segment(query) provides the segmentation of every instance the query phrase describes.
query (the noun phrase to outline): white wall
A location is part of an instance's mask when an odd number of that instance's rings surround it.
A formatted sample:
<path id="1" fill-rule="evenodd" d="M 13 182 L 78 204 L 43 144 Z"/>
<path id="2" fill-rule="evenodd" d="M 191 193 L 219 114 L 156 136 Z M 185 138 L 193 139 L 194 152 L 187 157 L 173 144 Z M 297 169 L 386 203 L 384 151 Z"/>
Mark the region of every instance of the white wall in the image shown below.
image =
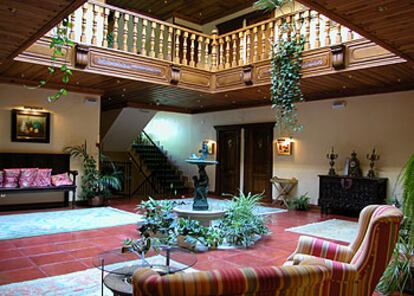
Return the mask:
<path id="1" fill-rule="evenodd" d="M 52 103 L 47 102 L 47 96 L 56 93 L 52 90 L 40 89 L 30 89 L 23 86 L 19 86 L 6 84 L 0 84 L 0 152 L 45 153 L 63 153 L 64 147 L 72 145 L 80 145 L 87 141 L 90 153 L 96 156 L 98 152 L 95 145 L 99 140 L 100 97 L 94 96 L 70 92 L 67 96 L 62 97 L 59 101 Z M 46 111 L 51 112 L 51 130 L 50 143 L 33 143 L 11 142 L 11 110 L 24 106 L 34 106 L 41 107 Z M 80 161 L 75 160 L 71 160 L 71 169 L 81 171 Z M 97 99 L 96 104 L 84 103 L 85 97 Z"/>
<path id="2" fill-rule="evenodd" d="M 312 199 L 312 203 L 316 204 L 318 195 L 318 174 L 326 174 L 329 168 L 326 155 L 332 145 L 340 156 L 336 167 L 338 172 L 342 171 L 345 158 L 350 156 L 351 152 L 355 149 L 362 164 L 364 175 L 368 170 L 369 162 L 366 158 L 366 154 L 371 152 L 374 146 L 381 155 L 381 159 L 377 163 L 379 176 L 389 178 L 388 192 L 390 196 L 398 174 L 410 154 L 414 152 L 414 134 L 412 130 L 414 123 L 414 91 L 345 98 L 347 103 L 346 108 L 337 110 L 331 108 L 334 100 L 327 100 L 303 103 L 298 106 L 299 118 L 305 129 L 294 137 L 293 156 L 279 156 L 274 153 L 273 174 L 282 177 L 295 177 L 299 179 L 296 195 L 307 193 Z M 183 160 L 193 152 L 198 150 L 203 140 L 209 139 L 216 140 L 215 125 L 223 125 L 274 121 L 274 114 L 270 107 L 261 107 L 199 114 L 193 116 L 162 112 L 158 113 L 147 127 L 153 137 L 158 139 L 167 149 L 172 156 L 189 176 L 195 173 L 194 169 L 185 164 Z M 178 133 L 162 138 L 163 129 L 157 127 L 158 121 L 163 121 L 169 126 L 171 124 Z M 210 189 L 214 191 L 215 181 L 215 172 L 212 167 L 208 172 L 210 179 Z M 275 139 L 279 136 L 275 129 Z"/>

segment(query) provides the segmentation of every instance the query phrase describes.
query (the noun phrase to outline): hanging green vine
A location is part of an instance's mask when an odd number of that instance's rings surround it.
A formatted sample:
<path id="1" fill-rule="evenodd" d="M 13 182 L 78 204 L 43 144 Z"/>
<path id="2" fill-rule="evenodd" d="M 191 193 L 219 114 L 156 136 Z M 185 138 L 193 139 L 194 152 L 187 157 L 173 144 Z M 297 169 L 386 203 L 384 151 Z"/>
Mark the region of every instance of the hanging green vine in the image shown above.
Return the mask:
<path id="1" fill-rule="evenodd" d="M 289 39 L 281 39 L 274 45 L 271 63 L 271 91 L 272 107 L 276 112 L 276 126 L 280 129 L 289 132 L 299 132 L 303 127 L 298 121 L 296 103 L 303 101 L 303 95 L 300 86 L 302 59 L 302 54 L 304 47 L 304 39 L 301 35 L 299 39 L 293 37 Z"/>
<path id="2" fill-rule="evenodd" d="M 276 124 L 280 132 L 289 134 L 300 131 L 304 127 L 298 122 L 296 103 L 303 101 L 303 95 L 300 86 L 302 62 L 302 53 L 304 49 L 304 37 L 300 34 L 296 35 L 296 32 L 300 31 L 303 20 L 297 22 L 287 23 L 285 18 L 282 18 L 282 24 L 279 29 L 284 37 L 278 40 L 273 46 L 271 65 L 271 95 L 272 107 L 276 112 Z M 267 10 L 274 9 L 280 10 L 284 14 L 281 8 L 292 0 L 260 0 L 255 3 L 256 8 Z"/>
<path id="3" fill-rule="evenodd" d="M 41 80 L 39 83 L 39 87 L 45 86 L 56 72 L 56 68 L 61 72 L 62 76 L 61 81 L 65 85 L 61 88 L 53 95 L 48 96 L 48 101 L 52 102 L 56 101 L 62 97 L 67 95 L 67 89 L 66 87 L 72 75 L 72 71 L 68 68 L 66 64 L 60 66 L 54 65 L 59 57 L 65 57 L 66 61 L 66 55 L 68 52 L 67 48 L 75 45 L 73 41 L 69 39 L 68 34 L 70 28 L 72 28 L 72 25 L 66 17 L 58 27 L 57 25 L 56 31 L 52 38 L 51 37 L 51 42 L 49 47 L 53 50 L 51 58 L 52 64 L 48 69 L 49 77 L 45 80 Z"/>

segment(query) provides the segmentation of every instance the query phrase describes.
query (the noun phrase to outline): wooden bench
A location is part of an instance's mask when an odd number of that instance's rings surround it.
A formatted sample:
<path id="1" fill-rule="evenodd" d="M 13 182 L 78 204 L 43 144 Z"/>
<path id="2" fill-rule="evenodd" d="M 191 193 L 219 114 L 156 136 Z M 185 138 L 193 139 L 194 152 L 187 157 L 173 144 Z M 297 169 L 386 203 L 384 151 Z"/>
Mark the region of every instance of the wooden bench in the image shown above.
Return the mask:
<path id="1" fill-rule="evenodd" d="M 74 199 L 76 196 L 76 191 L 77 187 L 76 182 L 77 171 L 70 170 L 70 154 L 43 154 L 21 153 L 0 153 L 0 170 L 7 168 L 51 168 L 53 174 L 69 173 L 73 182 L 71 185 L 60 186 L 38 187 L 16 188 L 0 188 L 0 200 L 8 195 L 17 194 L 25 194 L 47 192 L 64 192 L 64 202 L 33 203 L 15 204 L 0 205 L 0 211 L 18 209 L 61 206 L 65 207 L 69 206 L 69 194 L 71 191 Z"/>

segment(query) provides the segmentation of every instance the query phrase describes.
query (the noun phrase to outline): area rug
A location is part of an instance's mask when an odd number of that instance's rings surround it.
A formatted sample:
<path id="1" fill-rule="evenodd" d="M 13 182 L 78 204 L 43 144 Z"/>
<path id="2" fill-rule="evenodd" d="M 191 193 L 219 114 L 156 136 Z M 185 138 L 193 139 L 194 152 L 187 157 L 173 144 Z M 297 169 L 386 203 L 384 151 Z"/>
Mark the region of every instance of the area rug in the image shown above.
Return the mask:
<path id="1" fill-rule="evenodd" d="M 96 268 L 93 268 L 82 271 L 57 276 L 10 284 L 0 286 L 0 295 L 5 296 L 86 296 L 101 296 L 101 271 Z M 145 259 L 151 264 L 156 264 L 166 259 L 161 256 L 156 256 Z M 138 263 L 138 261 L 130 261 L 126 262 L 113 264 L 109 267 L 116 269 L 125 266 L 128 264 Z M 103 296 L 113 296 L 113 293 L 105 287 Z M 170 265 L 180 265 L 178 262 L 171 261 Z M 197 270 L 189 268 L 191 269 L 184 270 L 187 272 L 193 272 Z"/>
<path id="2" fill-rule="evenodd" d="M 351 243 L 356 235 L 358 227 L 358 223 L 344 220 L 336 219 L 331 219 L 321 222 L 313 223 L 291 228 L 286 229 L 286 231 L 289 231 L 309 235 L 323 238 L 336 240 Z"/>
<path id="3" fill-rule="evenodd" d="M 259 206 L 258 206 L 254 209 L 255 214 L 261 215 L 265 215 L 279 213 L 287 212 L 287 210 L 273 207 Z M 230 200 L 221 200 L 212 198 L 208 198 L 208 202 L 211 207 L 218 208 L 224 208 L 222 209 L 228 208 L 230 204 Z M 179 204 L 192 204 L 193 200 L 192 198 L 184 198 L 182 199 L 175 199 L 171 200 L 174 201 L 178 203 Z"/>
<path id="4" fill-rule="evenodd" d="M 132 224 L 136 224 L 143 216 L 110 207 L 95 208 L 57 211 L 22 214 L 0 215 L 0 240 L 11 239 L 35 236 L 93 229 Z"/>

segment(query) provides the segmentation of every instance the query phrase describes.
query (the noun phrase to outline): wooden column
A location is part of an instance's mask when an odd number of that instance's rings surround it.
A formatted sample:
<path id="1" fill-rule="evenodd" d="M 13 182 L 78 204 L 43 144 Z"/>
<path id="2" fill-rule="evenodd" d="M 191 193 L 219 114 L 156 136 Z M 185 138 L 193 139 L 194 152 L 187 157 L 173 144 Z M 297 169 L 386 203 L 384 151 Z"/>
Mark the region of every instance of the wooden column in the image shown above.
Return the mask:
<path id="1" fill-rule="evenodd" d="M 190 37 L 190 60 L 189 64 L 191 67 L 195 67 L 195 42 L 196 36 L 193 32 Z"/>
<path id="2" fill-rule="evenodd" d="M 107 48 L 108 46 L 108 20 L 110 11 L 108 7 L 107 9 L 105 6 L 104 10 L 103 19 L 104 17 L 103 28 L 103 47 Z"/>
<path id="3" fill-rule="evenodd" d="M 244 35 L 245 37 L 244 32 L 239 32 L 239 63 L 237 64 L 242 65 L 244 64 Z"/>
<path id="4" fill-rule="evenodd" d="M 257 62 L 259 60 L 258 45 L 258 27 L 254 27 L 253 30 L 253 62 Z"/>
<path id="5" fill-rule="evenodd" d="M 218 63 L 217 58 L 218 45 L 217 40 L 218 31 L 215 28 L 212 32 L 213 37 L 212 40 L 212 63 L 211 68 L 213 71 L 217 70 Z"/>
<path id="6" fill-rule="evenodd" d="M 202 57 L 203 53 L 203 37 L 201 36 L 199 36 L 197 40 L 198 43 L 197 48 L 197 64 L 196 64 L 198 68 L 203 68 L 203 61 Z"/>
<path id="7" fill-rule="evenodd" d="M 251 62 L 251 35 L 250 30 L 248 30 L 244 33 L 246 33 L 246 64 L 250 64 Z"/>
<path id="8" fill-rule="evenodd" d="M 330 31 L 331 27 L 330 29 L 331 24 L 330 19 L 326 18 L 325 21 L 325 44 L 323 45 L 328 46 L 332 45 L 331 44 Z"/>
<path id="9" fill-rule="evenodd" d="M 156 26 L 157 26 L 156 22 L 152 21 L 151 23 L 150 38 L 150 54 L 149 52 L 150 57 L 154 58 L 156 57 L 155 48 L 155 34 Z"/>
<path id="10" fill-rule="evenodd" d="M 91 41 L 92 45 L 97 45 L 97 21 L 98 15 L 100 8 L 98 5 L 94 4 L 92 4 L 92 36 Z"/>
<path id="11" fill-rule="evenodd" d="M 82 43 L 86 43 L 86 29 L 87 19 L 87 15 L 89 4 L 90 3 L 85 3 L 82 7 L 82 16 L 81 33 L 80 42 Z"/>
<path id="12" fill-rule="evenodd" d="M 120 13 L 119 11 L 115 11 L 114 13 L 114 17 L 113 34 L 113 47 L 114 49 L 118 49 L 118 31 L 119 21 Z"/>
<path id="13" fill-rule="evenodd" d="M 143 18 L 142 25 L 142 32 L 141 50 L 141 54 L 145 56 L 147 55 L 147 49 L 146 51 L 147 44 L 146 38 L 147 40 L 147 30 L 148 20 L 144 19 Z"/>
<path id="14" fill-rule="evenodd" d="M 169 27 L 168 30 L 167 48 L 167 60 L 172 60 L 172 49 L 173 33 L 173 27 Z"/>
<path id="15" fill-rule="evenodd" d="M 128 29 L 129 19 L 129 15 L 125 13 L 124 16 L 123 39 L 123 43 L 122 50 L 127 51 L 128 51 Z"/>
<path id="16" fill-rule="evenodd" d="M 342 27 L 340 23 L 336 23 L 336 36 L 335 43 L 338 44 L 342 43 Z"/>
<path id="17" fill-rule="evenodd" d="M 133 19 L 133 30 L 132 47 L 132 51 L 133 53 L 137 53 L 138 51 L 138 22 L 139 20 L 137 16 L 134 16 Z"/>
<path id="18" fill-rule="evenodd" d="M 218 69 L 224 69 L 225 62 L 224 59 L 224 40 L 225 39 L 221 38 L 219 40 L 219 54 Z"/>
<path id="19" fill-rule="evenodd" d="M 183 65 L 187 65 L 188 63 L 187 55 L 188 53 L 188 37 L 189 33 L 186 31 L 184 31 L 183 36 L 183 52 L 182 63 Z"/>
<path id="20" fill-rule="evenodd" d="M 305 34 L 304 50 L 309 50 L 310 48 L 310 11 L 308 10 L 304 12 L 304 16 Z"/>
<path id="21" fill-rule="evenodd" d="M 315 11 L 315 48 L 319 48 L 321 44 L 320 41 L 320 15 L 319 13 Z"/>
<path id="22" fill-rule="evenodd" d="M 160 29 L 159 42 L 158 53 L 157 57 L 160 59 L 163 59 L 164 57 L 164 38 L 165 26 L 164 24 L 160 24 Z"/>
<path id="23" fill-rule="evenodd" d="M 174 62 L 178 64 L 180 63 L 180 38 L 181 32 L 178 28 L 175 33 L 175 50 L 174 57 L 175 55 Z"/>
<path id="24" fill-rule="evenodd" d="M 206 70 L 208 70 L 210 69 L 209 60 L 209 48 L 210 40 L 209 38 L 205 38 L 204 43 L 205 43 L 204 56 L 204 66 Z"/>
<path id="25" fill-rule="evenodd" d="M 232 61 L 231 66 L 233 67 L 237 66 L 237 34 L 232 34 Z"/>
<path id="26" fill-rule="evenodd" d="M 72 13 L 70 16 L 69 21 L 71 25 L 69 35 L 69 39 L 73 41 L 75 40 L 75 27 L 74 29 L 75 21 L 75 13 Z"/>
<path id="27" fill-rule="evenodd" d="M 225 55 L 225 63 L 224 67 L 227 69 L 228 68 L 230 68 L 230 42 L 231 40 L 230 35 L 227 35 L 225 39 L 226 44 Z"/>
<path id="28" fill-rule="evenodd" d="M 261 27 L 261 51 L 260 60 L 262 60 L 266 59 L 267 55 L 267 51 L 266 44 L 267 46 L 266 31 L 266 24 L 262 24 Z"/>

